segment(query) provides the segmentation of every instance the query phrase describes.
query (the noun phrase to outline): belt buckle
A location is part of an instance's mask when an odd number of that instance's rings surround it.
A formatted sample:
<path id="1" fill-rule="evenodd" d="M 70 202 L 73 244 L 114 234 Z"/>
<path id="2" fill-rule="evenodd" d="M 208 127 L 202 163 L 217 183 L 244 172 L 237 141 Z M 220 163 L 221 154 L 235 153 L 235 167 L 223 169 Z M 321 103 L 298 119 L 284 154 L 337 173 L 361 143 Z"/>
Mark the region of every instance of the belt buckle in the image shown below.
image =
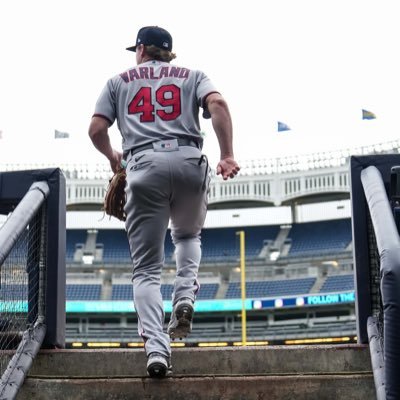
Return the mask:
<path id="1" fill-rule="evenodd" d="M 179 149 L 178 139 L 169 139 L 168 140 L 164 140 L 155 142 L 153 142 L 153 150 L 156 152 L 165 152 L 178 151 Z"/>

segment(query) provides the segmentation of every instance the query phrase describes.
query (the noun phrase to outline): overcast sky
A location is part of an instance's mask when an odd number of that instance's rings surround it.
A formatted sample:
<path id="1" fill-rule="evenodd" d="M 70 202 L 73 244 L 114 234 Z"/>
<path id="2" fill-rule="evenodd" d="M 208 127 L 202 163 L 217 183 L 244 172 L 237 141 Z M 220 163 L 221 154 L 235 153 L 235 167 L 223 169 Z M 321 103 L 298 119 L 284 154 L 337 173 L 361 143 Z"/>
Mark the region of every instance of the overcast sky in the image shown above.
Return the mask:
<path id="1" fill-rule="evenodd" d="M 48 161 L 95 162 L 106 161 L 92 147 L 87 135 L 87 130 L 96 100 L 107 79 L 134 65 L 136 56 L 124 48 L 134 43 L 138 29 L 146 25 L 160 25 L 171 32 L 177 59 L 172 63 L 206 72 L 230 105 L 234 126 L 234 141 L 236 158 L 242 160 L 299 154 L 358 146 L 399 138 L 400 84 L 400 58 L 398 54 L 400 31 L 398 20 L 400 5 L 397 0 L 252 0 L 248 1 L 204 0 L 198 2 L 171 0 L 133 1 L 22 0 L 0 2 L 0 130 L 4 132 L 0 144 L 0 162 Z M 202 120 L 202 129 L 207 133 L 204 151 L 208 154 L 214 168 L 218 158 L 218 145 L 209 121 Z M 377 119 L 368 121 L 360 119 L 362 108 L 375 112 Z M 113 127 L 110 131 L 114 146 L 120 147 L 120 133 Z M 70 133 L 70 140 L 54 139 L 54 129 Z M 291 126 L 291 131 L 277 133 L 277 120 Z"/>

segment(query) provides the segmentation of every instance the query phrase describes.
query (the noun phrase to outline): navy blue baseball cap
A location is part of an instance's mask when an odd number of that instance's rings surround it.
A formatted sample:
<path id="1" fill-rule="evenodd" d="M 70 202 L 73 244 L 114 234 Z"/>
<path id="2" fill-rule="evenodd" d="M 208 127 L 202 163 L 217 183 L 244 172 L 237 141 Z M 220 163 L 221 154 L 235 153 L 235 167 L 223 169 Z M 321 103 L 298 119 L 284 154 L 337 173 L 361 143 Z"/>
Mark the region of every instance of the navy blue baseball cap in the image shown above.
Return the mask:
<path id="1" fill-rule="evenodd" d="M 141 44 L 148 45 L 153 45 L 159 48 L 167 50 L 172 52 L 172 37 L 169 32 L 162 28 L 157 26 L 148 26 L 140 29 L 137 35 L 136 45 L 126 48 L 126 50 L 132 51 L 136 52 L 136 47 Z"/>

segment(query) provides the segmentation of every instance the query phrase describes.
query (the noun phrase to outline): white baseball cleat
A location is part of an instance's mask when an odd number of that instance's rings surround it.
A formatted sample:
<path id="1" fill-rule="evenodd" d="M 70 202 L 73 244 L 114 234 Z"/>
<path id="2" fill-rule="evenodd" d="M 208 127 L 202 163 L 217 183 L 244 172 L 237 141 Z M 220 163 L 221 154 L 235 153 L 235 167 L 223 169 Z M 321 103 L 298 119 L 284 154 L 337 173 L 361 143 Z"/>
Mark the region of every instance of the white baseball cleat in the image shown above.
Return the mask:
<path id="1" fill-rule="evenodd" d="M 162 378 L 171 374 L 172 374 L 172 367 L 169 359 L 163 355 L 159 353 L 153 352 L 148 357 L 147 368 L 147 372 L 150 377 L 155 378 Z"/>

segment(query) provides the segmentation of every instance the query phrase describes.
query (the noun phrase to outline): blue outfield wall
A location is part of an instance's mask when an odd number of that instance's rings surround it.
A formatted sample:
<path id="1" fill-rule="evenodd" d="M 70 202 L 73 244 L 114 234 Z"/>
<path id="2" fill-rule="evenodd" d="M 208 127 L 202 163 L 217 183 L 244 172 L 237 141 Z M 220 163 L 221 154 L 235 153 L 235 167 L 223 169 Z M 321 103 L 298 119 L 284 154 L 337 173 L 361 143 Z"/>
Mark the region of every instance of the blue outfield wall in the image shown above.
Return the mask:
<path id="1" fill-rule="evenodd" d="M 245 299 L 245 310 L 251 310 L 289 308 L 295 308 L 315 306 L 344 304 L 347 303 L 354 303 L 355 299 L 355 291 L 323 294 L 257 299 Z M 116 313 L 135 312 L 133 301 L 66 301 L 66 313 Z M 195 312 L 209 312 L 240 311 L 242 308 L 242 299 L 222 299 L 220 300 L 200 300 L 195 303 Z M 0 301 L 0 312 L 27 312 L 27 301 L 18 301 L 12 302 Z M 164 308 L 166 313 L 172 312 L 172 305 L 171 301 L 164 301 Z"/>

